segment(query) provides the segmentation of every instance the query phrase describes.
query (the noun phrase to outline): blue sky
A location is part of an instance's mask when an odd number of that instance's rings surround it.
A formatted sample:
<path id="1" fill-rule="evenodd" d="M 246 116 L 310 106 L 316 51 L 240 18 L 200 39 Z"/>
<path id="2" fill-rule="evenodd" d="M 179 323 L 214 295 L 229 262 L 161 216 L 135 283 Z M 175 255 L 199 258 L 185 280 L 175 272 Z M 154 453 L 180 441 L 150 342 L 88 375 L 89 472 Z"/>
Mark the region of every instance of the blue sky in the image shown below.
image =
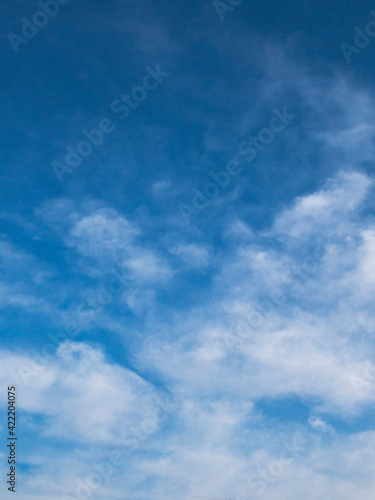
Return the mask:
<path id="1" fill-rule="evenodd" d="M 64 4 L 48 3 L 49 17 L 38 2 L 19 0 L 3 6 L 1 61 L 2 142 L 0 229 L 1 302 L 0 395 L 3 435 L 6 422 L 6 386 L 18 385 L 18 497 L 22 500 L 135 500 L 210 497 L 238 500 L 263 499 L 372 499 L 374 491 L 374 443 L 375 360 L 373 300 L 375 290 L 374 77 L 375 37 L 373 5 L 365 0 L 359 5 L 306 1 L 178 2 L 71 0 Z M 0 451 L 2 478 L 6 471 L 6 446 Z"/>

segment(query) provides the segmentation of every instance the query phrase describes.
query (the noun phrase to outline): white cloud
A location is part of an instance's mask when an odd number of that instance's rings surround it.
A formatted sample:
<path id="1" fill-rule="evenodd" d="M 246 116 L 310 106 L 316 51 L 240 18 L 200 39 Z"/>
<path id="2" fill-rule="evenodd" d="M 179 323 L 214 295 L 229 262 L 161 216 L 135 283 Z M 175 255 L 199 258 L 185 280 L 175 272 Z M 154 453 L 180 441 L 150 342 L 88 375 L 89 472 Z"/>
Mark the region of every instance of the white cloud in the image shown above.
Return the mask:
<path id="1" fill-rule="evenodd" d="M 18 408 L 22 415 L 26 414 L 43 415 L 45 420 L 39 430 L 42 435 L 85 443 L 116 443 L 123 431 L 137 425 L 140 420 L 154 411 L 157 400 L 156 394 L 151 384 L 147 382 L 130 370 L 107 362 L 102 352 L 83 343 L 72 343 L 66 342 L 58 348 L 56 355 L 42 366 L 35 366 L 31 357 L 1 353 L 1 371 L 0 378 L 4 386 L 8 383 L 9 373 L 13 373 L 12 381 L 18 386 Z M 35 370 L 40 371 L 39 376 L 35 377 Z"/>
<path id="2" fill-rule="evenodd" d="M 282 212 L 276 219 L 273 227 L 271 233 L 275 234 L 288 235 L 294 238 L 303 240 L 314 235 L 331 236 L 332 231 L 337 234 L 337 232 L 347 228 L 350 223 L 348 214 L 356 210 L 364 200 L 372 182 L 366 175 L 353 172 L 343 172 L 318 192 L 298 198 L 293 207 Z M 329 235 L 325 234 L 329 231 Z"/>
<path id="3" fill-rule="evenodd" d="M 68 238 L 69 243 L 76 248 L 83 256 L 98 257 L 109 257 L 118 260 L 124 257 L 128 252 L 130 246 L 136 237 L 142 232 L 113 209 L 99 209 L 89 215 L 81 217 L 70 230 L 71 239 Z"/>
<path id="4" fill-rule="evenodd" d="M 235 256 L 228 262 L 228 255 L 222 258 L 222 268 L 211 290 L 211 300 L 182 317 L 174 326 L 175 338 L 161 334 L 148 343 L 139 356 L 139 363 L 151 364 L 177 386 L 190 386 L 191 390 L 240 395 L 251 400 L 264 397 L 279 398 L 290 396 L 315 398 L 315 408 L 343 416 L 360 412 L 363 406 L 375 401 L 375 384 L 367 384 L 359 394 L 352 379 L 362 372 L 362 364 L 371 360 L 374 352 L 370 336 L 373 328 L 370 314 L 367 310 L 373 296 L 371 273 L 372 266 L 371 253 L 372 237 L 371 220 L 357 218 L 372 181 L 363 174 L 342 173 L 317 193 L 298 198 L 294 204 L 279 215 L 270 229 L 256 234 L 252 241 L 239 244 Z M 238 326 L 244 318 L 248 323 L 245 339 L 238 336 Z M 283 246 L 269 246 L 270 238 L 283 240 Z M 314 242 L 318 236 L 327 242 L 325 248 Z M 361 290 L 361 283 L 366 273 L 368 287 Z M 315 266 L 310 261 L 315 259 Z"/>
<path id="5" fill-rule="evenodd" d="M 209 249 L 202 245 L 192 244 L 178 244 L 171 248 L 170 253 L 177 256 L 181 258 L 186 265 L 191 268 L 204 268 L 210 265 L 209 261 L 210 255 Z"/>
<path id="6" fill-rule="evenodd" d="M 368 443 L 374 440 L 370 432 L 343 438 L 321 415 L 332 415 L 349 421 L 375 400 L 373 330 L 371 307 L 374 288 L 373 251 L 375 230 L 371 220 L 359 216 L 372 182 L 363 174 L 343 173 L 316 192 L 301 197 L 279 214 L 268 229 L 256 232 L 248 229 L 246 222 L 236 221 L 232 228 L 237 238 L 235 249 L 216 257 L 215 266 L 221 265 L 207 297 L 199 307 L 176 314 L 161 327 L 150 320 L 145 331 L 138 332 L 145 342 L 134 360 L 139 368 L 157 373 L 170 390 L 179 408 L 168 428 L 155 429 L 149 441 L 142 442 L 140 453 L 133 453 L 127 467 L 97 492 L 97 499 L 121 498 L 121 494 L 142 498 L 189 498 L 194 495 L 233 498 L 243 492 L 251 498 L 263 498 L 249 482 L 249 478 L 278 461 L 285 441 L 292 442 L 294 433 L 303 431 L 308 446 L 266 487 L 265 495 L 272 500 L 286 497 L 297 500 L 304 491 L 309 500 L 325 495 L 346 500 L 359 493 L 367 500 L 372 497 L 360 482 L 361 475 L 372 486 L 373 452 Z M 47 469 L 45 480 L 52 499 L 64 492 L 74 491 L 76 478 L 83 476 L 103 458 L 97 445 L 114 446 L 124 426 L 132 426 L 154 411 L 158 398 L 153 386 L 125 368 L 108 363 L 98 350 L 83 344 L 64 344 L 24 395 L 21 408 L 28 415 L 41 415 L 49 430 L 37 423 L 29 423 L 41 436 L 92 444 L 96 457 L 81 456 L 88 469 L 76 466 L 77 474 L 72 475 L 59 458 L 54 459 L 54 471 Z M 142 232 L 116 211 L 96 208 L 75 216 L 61 234 L 66 243 L 73 244 L 82 258 L 96 259 L 98 263 L 125 261 L 128 272 L 138 276 L 138 283 L 148 283 L 148 275 L 166 277 L 171 263 L 158 260 L 158 254 L 140 244 Z M 310 401 L 312 415 L 304 427 L 291 424 L 289 430 L 275 428 L 272 436 L 267 435 L 267 421 L 256 414 L 256 400 L 267 398 L 281 399 L 290 396 Z M 207 266 L 210 260 L 209 247 L 201 244 L 174 243 L 170 252 L 188 267 Z M 155 290 L 138 287 L 123 297 L 131 308 L 142 315 L 156 299 Z M 3 384 L 11 366 L 30 363 L 30 358 L 2 354 Z M 275 300 L 274 291 L 284 292 L 284 299 L 269 308 L 270 299 Z M 258 327 L 243 324 L 238 337 L 238 325 L 244 319 L 251 323 L 258 314 Z M 64 488 L 54 489 L 51 479 L 57 476 L 64 482 Z M 315 255 L 316 267 L 303 265 Z M 33 484 L 31 491 L 42 491 L 44 487 Z M 340 475 L 340 467 L 346 471 L 347 480 Z M 315 242 L 321 236 L 325 247 Z M 331 465 L 340 453 L 340 463 Z M 328 435 L 332 441 L 321 443 Z M 302 270 L 303 279 L 296 276 Z"/>
<path id="7" fill-rule="evenodd" d="M 163 256 L 157 251 L 142 241 L 144 234 L 141 227 L 122 215 L 114 209 L 100 206 L 99 202 L 93 201 L 78 206 L 71 200 L 55 200 L 44 205 L 44 207 L 36 211 L 37 215 L 50 225 L 62 239 L 67 247 L 73 247 L 83 259 L 90 258 L 95 259 L 95 265 L 84 264 L 86 273 L 93 274 L 98 273 L 98 267 L 106 272 L 111 272 L 117 267 L 126 270 L 134 285 L 141 285 L 149 283 L 163 283 L 172 277 L 173 272 Z"/>

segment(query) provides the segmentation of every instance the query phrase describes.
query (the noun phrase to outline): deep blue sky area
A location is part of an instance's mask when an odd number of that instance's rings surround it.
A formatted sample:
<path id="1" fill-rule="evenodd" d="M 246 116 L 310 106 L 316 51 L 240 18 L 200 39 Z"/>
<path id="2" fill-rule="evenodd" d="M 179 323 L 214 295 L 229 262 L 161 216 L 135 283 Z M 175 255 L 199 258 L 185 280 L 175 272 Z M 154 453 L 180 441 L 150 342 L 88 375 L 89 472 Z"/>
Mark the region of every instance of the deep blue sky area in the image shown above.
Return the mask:
<path id="1" fill-rule="evenodd" d="M 360 6 L 311 2 L 244 2 L 232 12 L 225 12 L 222 23 L 212 4 L 200 2 L 160 3 L 100 3 L 82 1 L 60 6 L 60 12 L 26 45 L 20 45 L 18 54 L 14 53 L 6 36 L 10 32 L 21 33 L 21 16 L 31 17 L 37 10 L 37 3 L 16 2 L 4 8 L 1 99 L 6 119 L 2 122 L 3 160 L 8 167 L 6 177 L 1 183 L 6 203 L 14 207 L 19 204 L 20 192 L 28 191 L 31 207 L 39 199 L 64 194 L 68 188 L 97 196 L 98 186 L 118 204 L 124 206 L 129 188 L 138 205 L 144 199 L 143 184 L 145 180 L 150 184 L 167 172 L 179 183 L 193 184 L 205 178 L 206 170 L 217 165 L 220 160 L 202 144 L 210 119 L 217 140 L 229 158 L 242 138 L 239 122 L 249 108 L 257 108 L 265 70 L 262 66 L 263 54 L 271 46 L 284 45 L 293 56 L 297 68 L 306 68 L 317 78 L 322 79 L 345 72 L 349 78 L 371 86 L 373 76 L 372 45 L 347 65 L 339 46 L 342 41 L 352 42 L 354 25 L 364 26 L 370 18 L 371 2 L 363 2 Z M 117 126 L 117 130 L 74 174 L 62 187 L 57 183 L 49 164 L 61 155 L 66 144 L 78 142 L 82 128 L 95 127 L 100 117 L 110 115 L 109 106 L 113 99 L 135 86 L 149 64 L 160 64 L 170 75 L 167 81 L 139 110 Z M 301 104 L 293 89 L 284 88 L 283 98 L 297 107 Z M 299 190 L 312 188 L 303 171 L 296 179 Z M 278 167 L 279 181 L 282 186 L 286 175 Z M 120 161 L 124 165 L 120 172 L 111 165 Z M 267 108 L 259 112 L 267 119 Z M 144 171 L 146 179 L 136 174 Z M 316 158 L 311 158 L 314 170 Z"/>
<path id="2" fill-rule="evenodd" d="M 374 422 L 375 380 L 374 312 L 375 274 L 374 169 L 375 147 L 375 4 L 368 2 L 209 0 L 180 1 L 18 0 L 1 5 L 0 86 L 0 381 L 1 432 L 6 438 L 6 387 L 17 384 L 18 429 L 20 441 L 17 495 L 20 500 L 162 500 L 204 497 L 239 500 L 286 499 L 372 500 L 375 486 Z M 0 451 L 0 490 L 8 494 L 5 478 L 8 467 L 5 445 Z"/>

